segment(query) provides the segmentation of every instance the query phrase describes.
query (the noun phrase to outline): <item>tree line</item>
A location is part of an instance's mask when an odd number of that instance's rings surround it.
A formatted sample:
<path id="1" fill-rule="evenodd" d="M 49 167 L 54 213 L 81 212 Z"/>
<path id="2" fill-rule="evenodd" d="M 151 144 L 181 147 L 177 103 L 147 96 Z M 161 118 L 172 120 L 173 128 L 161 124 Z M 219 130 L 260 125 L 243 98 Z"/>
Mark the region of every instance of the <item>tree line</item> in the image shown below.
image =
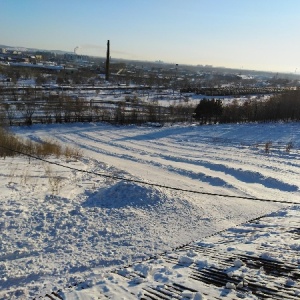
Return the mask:
<path id="1" fill-rule="evenodd" d="M 250 99 L 243 101 L 234 100 L 230 103 L 225 105 L 220 99 L 203 99 L 196 105 L 188 101 L 182 101 L 165 106 L 159 105 L 158 101 L 145 102 L 136 96 L 126 96 L 123 101 L 88 101 L 79 97 L 73 97 L 63 94 L 47 94 L 40 95 L 29 90 L 25 93 L 19 94 L 15 94 L 10 101 L 0 98 L 0 116 L 1 122 L 11 126 L 14 125 L 31 125 L 34 123 L 59 123 L 82 122 L 108 122 L 116 124 L 141 124 L 149 122 L 153 122 L 161 124 L 168 123 L 197 121 L 201 124 L 224 123 L 249 122 L 300 121 L 300 90 L 294 90 L 275 95 L 267 99 L 261 98 Z"/>
<path id="2" fill-rule="evenodd" d="M 205 99 L 201 100 L 194 112 L 194 118 L 202 123 L 210 123 L 215 122 L 225 123 L 248 122 L 267 122 L 282 121 L 286 122 L 291 121 L 300 121 L 300 90 L 293 90 L 272 96 L 268 99 L 262 99 L 258 98 L 254 99 L 250 99 L 239 103 L 235 98 L 231 103 L 224 105 L 220 100 L 210 99 L 212 100 Z"/>
<path id="3" fill-rule="evenodd" d="M 11 101 L 0 101 L 1 120 L 8 125 L 31 125 L 35 123 L 48 123 L 93 122 L 108 122 L 116 124 L 141 124 L 149 122 L 153 122 L 163 124 L 167 122 L 184 122 L 191 121 L 195 105 L 184 101 L 166 106 L 162 106 L 156 101 L 146 102 L 135 96 L 126 96 L 123 101 L 110 101 L 92 100 L 88 101 L 82 98 L 69 96 L 65 94 L 42 94 L 42 96 L 33 91 L 27 90 L 26 93 L 19 94 L 15 94 Z"/>
<path id="4" fill-rule="evenodd" d="M 251 122 L 255 121 L 262 122 L 267 122 L 282 121 L 286 122 L 291 121 L 300 121 L 300 90 L 295 90 L 293 91 L 288 91 L 278 95 L 275 95 L 266 100 L 262 99 L 261 100 L 257 99 L 245 101 L 243 104 L 239 104 L 234 101 L 231 104 L 224 108 L 222 116 L 222 122 Z"/>

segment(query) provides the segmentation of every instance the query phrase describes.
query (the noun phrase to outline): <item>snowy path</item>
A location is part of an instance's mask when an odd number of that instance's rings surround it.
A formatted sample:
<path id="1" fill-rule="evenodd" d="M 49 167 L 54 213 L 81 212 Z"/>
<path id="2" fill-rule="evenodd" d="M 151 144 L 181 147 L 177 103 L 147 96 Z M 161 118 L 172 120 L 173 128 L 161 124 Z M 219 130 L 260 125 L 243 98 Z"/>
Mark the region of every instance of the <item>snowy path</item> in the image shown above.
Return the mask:
<path id="1" fill-rule="evenodd" d="M 79 128 L 75 126 L 70 128 L 47 130 L 47 133 L 40 130 L 36 133 L 42 136 L 46 134 L 52 136 L 65 143 L 74 144 L 85 150 L 86 155 L 107 163 L 125 171 L 133 176 L 157 183 L 166 182 L 167 185 L 179 187 L 193 190 L 214 188 L 217 192 L 259 197 L 265 194 L 272 199 L 284 199 L 292 192 L 298 199 L 299 193 L 299 143 L 300 128 L 293 125 L 278 124 L 278 130 L 273 132 L 273 141 L 269 135 L 274 126 L 269 124 L 267 131 L 252 137 L 254 131 L 260 132 L 263 125 L 237 125 L 197 127 L 196 126 L 155 129 L 132 127 L 118 128 L 110 126 L 100 126 L 86 125 Z M 255 147 L 255 143 L 268 141 L 272 140 L 274 145 L 281 145 L 281 151 L 277 147 L 268 155 L 264 153 L 263 146 L 259 148 Z M 284 151 L 285 146 L 291 141 L 298 150 L 288 154 Z M 240 132 L 236 132 L 236 127 L 240 127 Z"/>

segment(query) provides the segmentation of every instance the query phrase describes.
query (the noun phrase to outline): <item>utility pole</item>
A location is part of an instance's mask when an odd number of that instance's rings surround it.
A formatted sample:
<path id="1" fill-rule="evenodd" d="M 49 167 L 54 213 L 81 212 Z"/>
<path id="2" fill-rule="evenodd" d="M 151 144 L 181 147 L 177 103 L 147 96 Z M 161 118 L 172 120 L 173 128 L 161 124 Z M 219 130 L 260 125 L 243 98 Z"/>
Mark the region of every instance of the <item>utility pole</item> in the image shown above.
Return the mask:
<path id="1" fill-rule="evenodd" d="M 106 81 L 109 81 L 110 65 L 110 42 L 108 39 L 107 44 L 107 48 L 106 63 L 106 73 L 105 77 Z"/>
<path id="2" fill-rule="evenodd" d="M 177 89 L 177 78 L 178 64 L 176 64 L 175 69 L 175 75 L 173 83 L 173 97 L 174 95 L 174 91 L 176 87 Z"/>

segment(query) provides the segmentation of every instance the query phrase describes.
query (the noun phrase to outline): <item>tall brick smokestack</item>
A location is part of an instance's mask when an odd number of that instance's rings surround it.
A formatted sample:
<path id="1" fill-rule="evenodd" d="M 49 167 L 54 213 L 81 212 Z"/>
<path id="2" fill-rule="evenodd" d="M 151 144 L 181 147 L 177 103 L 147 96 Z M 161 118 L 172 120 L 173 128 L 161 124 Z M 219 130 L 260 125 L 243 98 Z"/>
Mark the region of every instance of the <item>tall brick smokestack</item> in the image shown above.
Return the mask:
<path id="1" fill-rule="evenodd" d="M 107 49 L 106 64 L 106 73 L 105 77 L 106 81 L 109 81 L 110 65 L 110 42 L 108 39 L 107 44 Z"/>

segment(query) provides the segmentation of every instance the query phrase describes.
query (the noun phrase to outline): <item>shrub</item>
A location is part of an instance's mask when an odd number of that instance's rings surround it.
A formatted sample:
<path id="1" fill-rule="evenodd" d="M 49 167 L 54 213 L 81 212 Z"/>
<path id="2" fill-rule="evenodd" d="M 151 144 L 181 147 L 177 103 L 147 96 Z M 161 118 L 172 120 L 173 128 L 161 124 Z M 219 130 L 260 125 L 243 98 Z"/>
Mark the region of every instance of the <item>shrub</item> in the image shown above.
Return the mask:
<path id="1" fill-rule="evenodd" d="M 293 147 L 293 143 L 291 142 L 289 142 L 286 146 L 286 152 L 290 153 L 290 152 Z"/>
<path id="2" fill-rule="evenodd" d="M 50 140 L 46 140 L 39 143 L 31 140 L 26 138 L 26 140 L 16 136 L 7 130 L 0 127 L 0 157 L 6 157 L 17 156 L 21 154 L 27 154 L 36 156 L 41 157 L 55 156 L 57 158 L 63 156 L 69 159 L 80 159 L 82 156 L 80 149 L 68 147 L 64 148 L 56 142 Z"/>
<path id="3" fill-rule="evenodd" d="M 273 142 L 270 141 L 266 142 L 265 147 L 265 153 L 269 154 L 270 153 L 271 145 L 272 147 L 272 143 Z"/>

